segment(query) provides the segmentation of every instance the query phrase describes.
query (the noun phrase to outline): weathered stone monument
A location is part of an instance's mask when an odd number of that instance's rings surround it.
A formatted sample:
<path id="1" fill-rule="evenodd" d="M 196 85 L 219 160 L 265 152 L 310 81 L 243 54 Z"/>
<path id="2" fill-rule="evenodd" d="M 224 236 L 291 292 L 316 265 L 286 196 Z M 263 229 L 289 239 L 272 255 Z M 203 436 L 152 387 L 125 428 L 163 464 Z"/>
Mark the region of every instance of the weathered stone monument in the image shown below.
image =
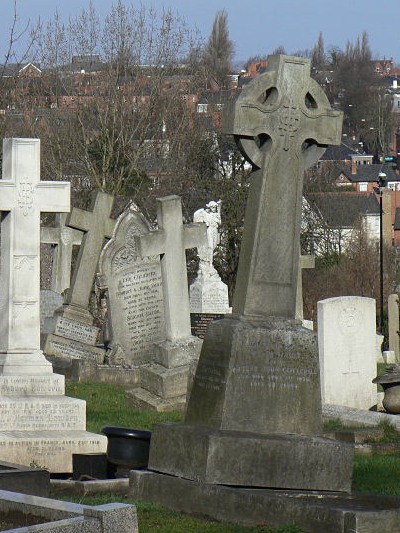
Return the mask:
<path id="1" fill-rule="evenodd" d="M 320 362 L 322 400 L 324 403 L 368 410 L 377 403 L 377 390 L 372 381 L 376 376 L 376 305 L 375 299 L 355 296 L 344 296 L 318 301 L 318 338 Z"/>
<path id="2" fill-rule="evenodd" d="M 280 525 L 295 518 L 309 527 L 313 518 L 298 509 L 307 505 L 299 496 L 307 491 L 349 492 L 351 487 L 353 449 L 344 443 L 320 437 L 322 429 L 320 379 L 316 333 L 304 328 L 295 318 L 297 285 L 299 266 L 299 242 L 303 170 L 320 157 L 327 145 L 340 143 L 341 114 L 331 110 L 327 99 L 317 84 L 309 77 L 310 61 L 295 57 L 269 56 L 268 71 L 250 83 L 238 98 L 225 127 L 226 132 L 233 135 L 254 169 L 249 193 L 233 307 L 233 314 L 210 324 L 205 337 L 188 405 L 184 424 L 159 424 L 152 432 L 148 472 L 131 472 L 132 495 L 181 509 L 204 512 L 210 516 L 222 516 L 217 506 L 224 508 L 224 519 L 237 517 L 237 508 L 245 509 L 247 523 L 263 519 L 272 525 Z M 272 489 L 279 489 L 280 507 L 286 513 L 278 513 Z M 296 503 L 284 494 L 291 490 L 297 493 Z M 260 497 L 265 505 L 256 503 Z"/>
<path id="3" fill-rule="evenodd" d="M 99 288 L 107 294 L 107 317 L 110 327 L 110 341 L 108 359 L 111 364 L 136 364 L 154 359 L 155 344 L 165 340 L 164 311 L 160 259 L 159 254 L 142 258 L 138 253 L 135 238 L 149 232 L 152 227 L 149 223 L 132 203 L 118 218 L 113 235 L 102 251 L 99 260 L 98 283 Z"/>
<path id="4" fill-rule="evenodd" d="M 3 178 L 0 182 L 0 209 L 2 213 L 1 232 L 0 315 L 0 446 L 2 460 L 27 465 L 33 462 L 45 466 L 52 472 L 72 472 L 72 453 L 104 452 L 107 444 L 104 437 L 86 432 L 85 401 L 64 397 L 64 377 L 53 373 L 52 366 L 45 358 L 40 347 L 40 212 L 67 212 L 70 207 L 70 194 L 69 183 L 58 181 L 40 181 L 40 141 L 36 139 L 19 139 L 11 138 L 3 141 Z"/>
<path id="5" fill-rule="evenodd" d="M 84 232 L 66 226 L 67 213 L 58 213 L 56 216 L 56 226 L 41 226 L 41 243 L 46 244 L 51 244 L 53 247 L 53 258 L 51 284 L 51 290 L 57 293 L 61 294 L 70 287 L 71 271 L 72 255 L 74 246 L 80 246 Z"/>
<path id="6" fill-rule="evenodd" d="M 221 216 L 220 214 L 221 202 L 209 201 L 205 208 L 198 209 L 194 214 L 193 218 L 193 222 L 198 223 L 204 223 L 207 228 L 207 239 L 203 246 L 198 248 L 199 264 L 198 274 L 195 280 L 191 285 L 189 291 L 192 333 L 198 337 L 203 338 L 208 325 L 210 321 L 223 317 L 224 314 L 230 312 L 227 284 L 223 283 L 213 264 L 213 259 L 215 250 L 220 241 L 219 228 L 221 224 Z"/>
<path id="7" fill-rule="evenodd" d="M 98 260 L 106 239 L 111 237 L 116 221 L 110 218 L 114 197 L 108 194 L 98 191 L 93 194 L 91 209 L 87 211 L 82 209 L 73 208 L 66 221 L 67 226 L 80 230 L 84 233 L 72 279 L 63 307 L 57 312 L 58 317 L 54 333 L 48 336 L 44 349 L 46 355 L 64 358 L 75 358 L 90 359 L 100 363 L 104 361 L 104 350 L 95 346 L 99 329 L 93 325 L 94 319 L 89 309 L 90 296 L 92 291 L 97 269 Z"/>
<path id="8" fill-rule="evenodd" d="M 303 308 L 303 293 L 302 274 L 302 270 L 306 268 L 310 268 L 311 269 L 315 268 L 315 256 L 309 255 L 300 255 L 299 268 L 298 279 L 297 283 L 296 304 L 296 311 L 295 318 L 302 321 L 303 325 L 306 327 L 310 327 L 310 329 L 314 329 L 311 327 L 312 323 L 310 320 L 304 321 Z"/>
<path id="9" fill-rule="evenodd" d="M 158 199 L 157 218 L 159 229 L 134 237 L 140 257 L 161 256 L 161 266 L 166 340 L 155 344 L 155 361 L 141 367 L 141 387 L 129 392 L 129 400 L 132 405 L 162 411 L 185 407 L 189 369 L 192 362 L 198 358 L 201 342 L 198 338 L 191 335 L 189 302 L 185 250 L 196 247 L 204 242 L 206 227 L 202 224 L 183 224 L 181 200 L 177 195 Z"/>

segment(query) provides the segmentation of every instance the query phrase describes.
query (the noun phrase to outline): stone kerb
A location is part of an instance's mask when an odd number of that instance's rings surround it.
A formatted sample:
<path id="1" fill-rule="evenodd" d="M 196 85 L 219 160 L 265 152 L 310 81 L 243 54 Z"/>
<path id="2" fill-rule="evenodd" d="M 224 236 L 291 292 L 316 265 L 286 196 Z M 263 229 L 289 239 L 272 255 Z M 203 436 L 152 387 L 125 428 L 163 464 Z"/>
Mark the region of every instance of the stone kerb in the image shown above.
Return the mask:
<path id="1" fill-rule="evenodd" d="M 369 409 L 377 403 L 377 390 L 372 381 L 376 376 L 376 304 L 374 299 L 354 296 L 344 296 L 318 301 L 318 336 L 321 382 L 322 398 L 324 403 L 363 409 Z"/>
<path id="2" fill-rule="evenodd" d="M 140 257 L 136 248 L 135 238 L 149 232 L 151 225 L 132 205 L 122 213 L 118 220 L 111 240 L 107 243 L 102 252 L 99 260 L 98 283 L 101 289 L 107 291 L 107 319 L 111 333 L 111 350 L 108 355 L 110 363 L 117 364 L 132 364 L 150 360 L 154 358 L 154 344 L 165 340 L 165 334 L 164 313 L 160 262 L 159 255 L 155 256 Z"/>

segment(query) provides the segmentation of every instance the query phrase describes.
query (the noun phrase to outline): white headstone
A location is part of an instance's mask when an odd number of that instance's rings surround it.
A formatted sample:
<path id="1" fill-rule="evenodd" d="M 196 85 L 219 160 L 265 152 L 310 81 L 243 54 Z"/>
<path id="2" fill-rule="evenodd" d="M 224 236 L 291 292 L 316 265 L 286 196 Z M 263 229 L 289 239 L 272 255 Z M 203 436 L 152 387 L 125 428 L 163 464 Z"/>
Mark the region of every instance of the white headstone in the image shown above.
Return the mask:
<path id="1" fill-rule="evenodd" d="M 333 404 L 362 409 L 368 409 L 375 405 L 377 400 L 377 390 L 372 381 L 376 376 L 376 304 L 374 299 L 354 296 L 344 296 L 328 299 L 318 302 L 318 337 L 321 379 L 322 399 L 325 404 Z"/>

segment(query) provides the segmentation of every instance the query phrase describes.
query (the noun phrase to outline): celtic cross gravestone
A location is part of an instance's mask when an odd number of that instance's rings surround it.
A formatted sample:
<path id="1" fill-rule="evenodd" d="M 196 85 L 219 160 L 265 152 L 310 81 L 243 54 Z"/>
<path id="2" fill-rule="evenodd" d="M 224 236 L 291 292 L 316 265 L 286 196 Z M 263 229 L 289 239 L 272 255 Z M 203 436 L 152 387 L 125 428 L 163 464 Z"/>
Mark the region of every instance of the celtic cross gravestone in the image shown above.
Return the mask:
<path id="1" fill-rule="evenodd" d="M 331 110 L 328 100 L 314 80 L 310 79 L 310 61 L 281 55 L 268 58 L 268 71 L 248 85 L 238 98 L 227 121 L 226 131 L 234 136 L 244 154 L 254 165 L 247 206 L 233 306 L 233 314 L 211 324 L 207 330 L 186 411 L 185 425 L 158 425 L 153 433 L 149 467 L 158 472 L 207 483 L 253 487 L 269 487 L 314 490 L 349 490 L 351 479 L 352 451 L 339 443 L 317 437 L 322 428 L 320 380 L 316 336 L 295 320 L 303 172 L 306 166 L 322 155 L 328 143 L 337 144 L 340 138 L 341 114 Z"/>
<path id="2" fill-rule="evenodd" d="M 233 304 L 233 313 L 252 316 L 276 316 L 290 318 L 295 318 L 299 252 L 303 170 L 319 159 L 328 145 L 339 143 L 341 128 L 341 114 L 331 110 L 328 99 L 316 82 L 309 77 L 309 69 L 301 58 L 277 56 L 269 62 L 269 72 L 255 79 L 249 88 L 240 95 L 225 128 L 225 132 L 233 135 L 244 155 L 253 165 L 252 181 L 247 206 L 246 219 Z"/>

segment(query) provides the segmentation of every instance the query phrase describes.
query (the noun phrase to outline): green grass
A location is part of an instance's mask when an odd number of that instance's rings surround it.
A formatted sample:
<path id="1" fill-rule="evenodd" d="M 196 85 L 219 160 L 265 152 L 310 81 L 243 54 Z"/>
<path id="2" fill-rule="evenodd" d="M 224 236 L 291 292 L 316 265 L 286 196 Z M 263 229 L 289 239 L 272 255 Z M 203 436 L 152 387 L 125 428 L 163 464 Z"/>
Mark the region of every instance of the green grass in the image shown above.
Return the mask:
<path id="1" fill-rule="evenodd" d="M 66 383 L 66 395 L 86 400 L 87 422 L 87 430 L 91 432 L 100 433 L 102 427 L 108 425 L 133 428 L 138 429 L 152 429 L 154 424 L 167 421 L 174 422 L 182 422 L 183 416 L 181 412 L 158 413 L 136 409 L 127 406 L 124 387 L 114 385 L 91 383 Z"/>
<path id="2" fill-rule="evenodd" d="M 352 490 L 362 492 L 380 494 L 400 494 L 400 456 L 388 455 L 379 455 L 355 456 L 354 463 Z"/>

